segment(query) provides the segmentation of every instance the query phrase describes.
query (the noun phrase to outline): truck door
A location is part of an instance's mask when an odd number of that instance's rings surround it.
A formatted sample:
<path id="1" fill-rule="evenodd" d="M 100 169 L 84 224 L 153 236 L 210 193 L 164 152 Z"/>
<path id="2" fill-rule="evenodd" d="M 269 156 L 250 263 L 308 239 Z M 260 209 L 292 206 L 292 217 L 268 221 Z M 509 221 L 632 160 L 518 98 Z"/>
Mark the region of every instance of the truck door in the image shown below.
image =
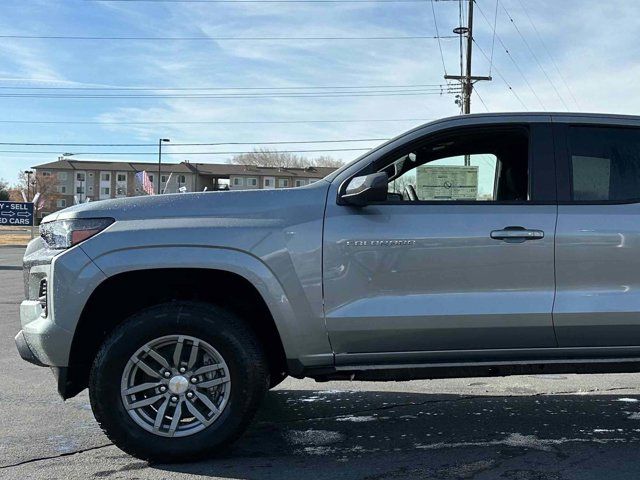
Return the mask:
<path id="1" fill-rule="evenodd" d="M 559 346 L 568 347 L 634 346 L 640 345 L 640 121 L 634 125 L 601 125 L 578 123 L 565 123 L 555 128 L 557 134 L 560 200 L 557 231 L 556 260 L 557 295 L 554 310 L 554 320 Z M 617 354 L 615 350 L 601 353 Z"/>
<path id="2" fill-rule="evenodd" d="M 388 200 L 362 207 L 342 205 L 330 189 L 325 221 L 323 266 L 326 325 L 338 365 L 356 361 L 420 361 L 452 352 L 474 352 L 485 358 L 514 350 L 557 346 L 551 321 L 554 292 L 554 240 L 557 209 L 551 127 L 545 123 L 468 128 L 433 134 L 398 150 L 379 161 L 365 172 L 384 171 L 390 175 Z"/>

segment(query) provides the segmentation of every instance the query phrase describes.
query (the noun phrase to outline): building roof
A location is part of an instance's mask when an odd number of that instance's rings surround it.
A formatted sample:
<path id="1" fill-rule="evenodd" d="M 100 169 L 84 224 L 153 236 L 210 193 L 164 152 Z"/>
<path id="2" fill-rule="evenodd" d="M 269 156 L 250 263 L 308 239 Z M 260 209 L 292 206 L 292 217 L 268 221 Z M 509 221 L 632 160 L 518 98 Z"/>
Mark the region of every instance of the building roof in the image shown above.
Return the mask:
<path id="1" fill-rule="evenodd" d="M 68 170 L 103 170 L 126 171 L 132 171 L 137 172 L 147 170 L 151 173 L 158 170 L 158 164 L 149 162 L 106 161 L 99 161 L 87 160 L 83 161 L 71 160 L 60 160 L 34 166 L 31 168 L 45 170 L 45 169 Z M 189 173 L 192 171 L 183 163 L 168 163 L 162 162 L 162 171 L 178 173 Z"/>
<path id="2" fill-rule="evenodd" d="M 330 167 L 287 168 L 283 167 L 258 167 L 250 165 L 222 164 L 188 163 L 192 171 L 205 175 L 243 175 L 248 176 L 252 175 L 261 176 L 285 176 L 309 178 L 322 178 L 337 169 Z"/>
<path id="3" fill-rule="evenodd" d="M 184 162 L 180 163 L 168 163 L 162 162 L 162 171 L 178 173 L 197 173 L 203 175 L 220 176 L 243 175 L 248 176 L 252 175 L 261 176 L 283 176 L 307 178 L 322 178 L 333 172 L 336 168 L 328 167 L 287 168 L 281 167 L 257 167 L 249 165 L 201 163 Z M 139 172 L 147 169 L 150 173 L 157 172 L 158 164 L 149 162 L 103 161 L 84 160 L 82 161 L 65 159 L 38 165 L 31 167 L 35 169 L 46 170 L 97 170 L 130 171 Z"/>

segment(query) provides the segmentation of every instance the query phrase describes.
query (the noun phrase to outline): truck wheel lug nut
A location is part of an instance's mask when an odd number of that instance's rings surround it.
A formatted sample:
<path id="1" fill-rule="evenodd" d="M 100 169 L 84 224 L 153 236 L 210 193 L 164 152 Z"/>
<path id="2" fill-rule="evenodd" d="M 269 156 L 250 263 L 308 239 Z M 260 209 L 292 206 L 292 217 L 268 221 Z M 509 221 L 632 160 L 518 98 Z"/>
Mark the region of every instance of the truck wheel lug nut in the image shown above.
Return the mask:
<path id="1" fill-rule="evenodd" d="M 166 391 L 166 387 L 165 386 L 161 386 L 160 388 L 160 392 L 164 392 Z"/>
<path id="2" fill-rule="evenodd" d="M 193 397 L 193 393 L 191 392 L 189 392 L 186 394 L 187 398 L 191 398 Z"/>
<path id="3" fill-rule="evenodd" d="M 195 383 L 197 382 L 197 378 L 196 377 L 192 377 L 191 379 L 191 383 Z"/>
<path id="4" fill-rule="evenodd" d="M 178 399 L 176 396 L 172 396 L 174 397 L 171 397 L 171 402 L 175 403 L 176 401 L 177 403 Z"/>
<path id="5" fill-rule="evenodd" d="M 168 371 L 165 371 L 164 373 L 164 377 L 169 378 L 171 375 L 172 374 Z"/>
<path id="6" fill-rule="evenodd" d="M 185 373 L 186 369 L 185 367 L 181 367 L 179 370 L 180 373 Z"/>

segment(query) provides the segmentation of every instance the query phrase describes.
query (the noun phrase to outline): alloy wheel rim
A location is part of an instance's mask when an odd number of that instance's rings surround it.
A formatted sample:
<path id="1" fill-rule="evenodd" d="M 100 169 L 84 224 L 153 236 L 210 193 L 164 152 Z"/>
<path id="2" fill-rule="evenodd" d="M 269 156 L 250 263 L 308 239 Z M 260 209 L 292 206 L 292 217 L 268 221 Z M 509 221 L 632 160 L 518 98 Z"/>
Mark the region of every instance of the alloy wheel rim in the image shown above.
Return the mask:
<path id="1" fill-rule="evenodd" d="M 160 436 L 171 437 L 183 437 L 197 433 L 208 427 L 221 415 L 229 399 L 231 388 L 231 381 L 228 366 L 220 353 L 208 343 L 193 336 L 181 335 L 168 335 L 150 341 L 141 347 L 130 357 L 123 371 L 121 382 L 121 399 L 127 412 L 134 422 L 147 431 Z"/>

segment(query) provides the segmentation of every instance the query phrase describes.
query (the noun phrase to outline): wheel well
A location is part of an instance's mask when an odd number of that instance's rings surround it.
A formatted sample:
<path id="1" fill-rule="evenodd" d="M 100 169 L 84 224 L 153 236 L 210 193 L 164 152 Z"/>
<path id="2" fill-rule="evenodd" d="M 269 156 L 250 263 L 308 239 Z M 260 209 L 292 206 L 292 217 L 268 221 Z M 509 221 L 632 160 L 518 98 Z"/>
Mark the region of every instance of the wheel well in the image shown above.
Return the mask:
<path id="1" fill-rule="evenodd" d="M 122 273 L 107 279 L 94 291 L 84 308 L 74 335 L 63 396 L 68 399 L 87 387 L 89 371 L 94 358 L 105 339 L 116 327 L 132 314 L 145 308 L 163 302 L 182 300 L 200 301 L 222 305 L 233 310 L 244 318 L 254 330 L 262 343 L 269 362 L 272 378 L 281 378 L 287 370 L 285 353 L 273 318 L 261 295 L 251 283 L 241 276 L 227 271 L 203 269 L 152 269 Z"/>

